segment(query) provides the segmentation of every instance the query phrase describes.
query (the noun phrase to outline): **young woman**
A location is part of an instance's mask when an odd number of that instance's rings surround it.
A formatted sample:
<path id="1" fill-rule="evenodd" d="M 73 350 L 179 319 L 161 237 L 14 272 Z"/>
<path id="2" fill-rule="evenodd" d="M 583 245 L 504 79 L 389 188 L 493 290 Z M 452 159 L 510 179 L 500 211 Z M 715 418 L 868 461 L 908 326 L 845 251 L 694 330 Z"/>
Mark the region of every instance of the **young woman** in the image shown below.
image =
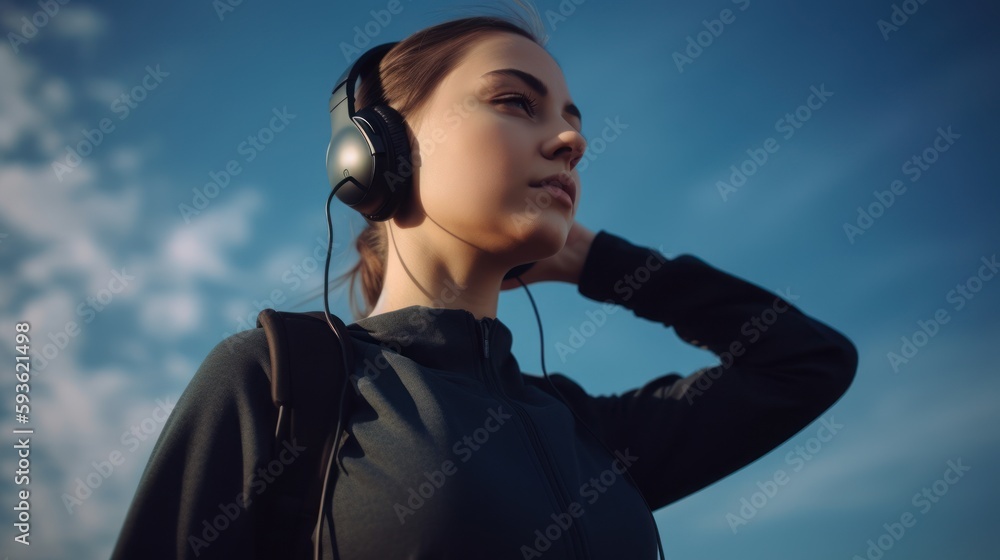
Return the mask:
<path id="1" fill-rule="evenodd" d="M 413 34 L 384 55 L 376 76 L 363 79 L 356 108 L 385 102 L 405 119 L 413 160 L 412 191 L 390 220 L 369 221 L 356 241 L 361 260 L 345 277 L 360 279 L 366 306 L 348 327 L 357 365 L 354 403 L 333 468 L 338 471 L 328 499 L 330 516 L 320 528 L 325 559 L 656 558 L 658 538 L 649 508 L 655 511 L 744 467 L 791 437 L 828 409 L 850 386 L 857 366 L 857 351 L 846 337 L 796 308 L 784 298 L 685 254 L 672 258 L 601 229 L 595 233 L 574 219 L 585 191 L 576 168 L 586 148 L 580 116 L 559 67 L 528 27 L 502 18 L 476 17 L 442 23 Z M 269 394 L 267 341 L 257 328 L 234 345 L 224 340 L 209 355 L 179 400 L 155 447 L 115 549 L 114 558 L 252 558 L 264 514 L 255 498 L 275 479 L 273 446 L 275 411 Z M 503 278 L 515 265 L 537 262 L 519 278 L 524 282 L 563 281 L 599 306 L 621 305 L 640 317 L 672 327 L 682 340 L 717 353 L 722 364 L 687 375 L 664 374 L 618 396 L 593 396 L 564 374 L 544 377 L 522 372 L 512 352 L 513 332 L 496 316 L 499 293 L 521 283 Z M 295 461 L 294 446 L 281 459 Z M 619 368 L 632 367 L 624 354 Z"/>

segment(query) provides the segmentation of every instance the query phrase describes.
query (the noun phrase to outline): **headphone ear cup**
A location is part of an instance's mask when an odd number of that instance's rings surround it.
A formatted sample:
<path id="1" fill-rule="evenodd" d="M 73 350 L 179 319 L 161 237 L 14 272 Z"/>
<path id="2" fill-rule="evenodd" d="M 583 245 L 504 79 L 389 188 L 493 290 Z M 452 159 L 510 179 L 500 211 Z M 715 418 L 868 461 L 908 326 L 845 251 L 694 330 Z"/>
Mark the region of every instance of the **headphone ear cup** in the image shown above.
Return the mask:
<path id="1" fill-rule="evenodd" d="M 408 196 L 412 188 L 413 165 L 411 160 L 410 145 L 403 117 L 389 105 L 380 104 L 358 110 L 356 116 L 364 119 L 385 143 L 385 156 L 376 157 L 373 176 L 369 194 L 371 200 L 369 208 L 374 208 L 370 214 L 362 213 L 369 219 L 376 221 L 384 221 L 390 219 Z"/>

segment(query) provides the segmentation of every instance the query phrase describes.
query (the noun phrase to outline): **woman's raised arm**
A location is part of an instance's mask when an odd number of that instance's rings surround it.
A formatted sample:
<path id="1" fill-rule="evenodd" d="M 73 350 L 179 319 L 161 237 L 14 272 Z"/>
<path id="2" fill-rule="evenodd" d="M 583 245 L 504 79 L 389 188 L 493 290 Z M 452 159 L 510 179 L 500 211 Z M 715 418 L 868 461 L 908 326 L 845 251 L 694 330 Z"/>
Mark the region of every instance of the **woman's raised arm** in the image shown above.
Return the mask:
<path id="1" fill-rule="evenodd" d="M 550 377 L 577 412 L 611 447 L 639 457 L 630 470 L 651 508 L 655 510 L 703 488 L 763 456 L 815 420 L 844 394 L 854 378 L 858 359 L 855 346 L 847 337 L 804 313 L 789 302 L 797 296 L 781 296 L 711 266 L 688 253 L 669 259 L 653 249 L 645 248 L 602 230 L 594 239 L 581 274 L 577 291 L 590 299 L 623 305 L 639 316 L 673 328 L 682 340 L 716 353 L 722 365 L 701 369 L 685 377 L 672 373 L 658 377 L 639 388 L 614 396 L 591 396 L 569 378 L 557 374 Z M 621 368 L 630 368 L 627 357 L 621 361 Z"/>

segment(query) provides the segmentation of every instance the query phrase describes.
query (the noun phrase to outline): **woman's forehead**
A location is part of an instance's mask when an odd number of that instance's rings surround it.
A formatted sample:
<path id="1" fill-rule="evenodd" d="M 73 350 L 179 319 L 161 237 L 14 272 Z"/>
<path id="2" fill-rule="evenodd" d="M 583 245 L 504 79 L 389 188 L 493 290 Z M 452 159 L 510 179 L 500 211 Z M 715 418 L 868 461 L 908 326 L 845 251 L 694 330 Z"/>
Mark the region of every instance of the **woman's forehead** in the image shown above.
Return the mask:
<path id="1" fill-rule="evenodd" d="M 551 92 L 566 95 L 566 85 L 561 69 L 548 52 L 528 38 L 509 33 L 494 33 L 482 38 L 471 47 L 459 65 L 452 71 L 452 77 L 458 78 L 460 83 L 465 86 L 476 83 L 496 84 L 513 78 L 516 73 L 498 71 L 513 69 L 534 76 Z"/>

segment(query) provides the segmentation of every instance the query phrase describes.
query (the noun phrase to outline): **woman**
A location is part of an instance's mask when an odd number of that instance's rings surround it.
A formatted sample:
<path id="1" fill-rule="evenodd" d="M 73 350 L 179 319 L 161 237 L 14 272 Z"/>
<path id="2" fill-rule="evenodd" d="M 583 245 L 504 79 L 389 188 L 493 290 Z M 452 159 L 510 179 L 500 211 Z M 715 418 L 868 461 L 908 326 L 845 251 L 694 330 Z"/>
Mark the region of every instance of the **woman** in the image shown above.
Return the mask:
<path id="1" fill-rule="evenodd" d="M 586 148 L 581 121 L 558 65 L 527 26 L 498 18 L 478 17 L 447 22 L 415 33 L 392 49 L 379 64 L 378 78 L 363 79 L 356 107 L 386 102 L 405 119 L 413 160 L 412 191 L 389 221 L 370 221 L 356 242 L 361 260 L 345 277 L 362 280 L 365 306 L 348 329 L 358 365 L 353 407 L 334 469 L 340 469 L 328 498 L 332 519 L 321 527 L 323 557 L 347 560 L 413 558 L 657 558 L 657 534 L 648 508 L 657 510 L 740 469 L 787 440 L 829 408 L 848 389 L 858 364 L 855 348 L 846 337 L 800 311 L 783 298 L 685 254 L 672 259 L 601 229 L 596 233 L 574 220 L 584 191 L 576 168 Z M 127 517 L 113 557 L 251 558 L 263 514 L 247 496 L 273 481 L 266 470 L 276 415 L 269 396 L 267 342 L 258 328 L 234 346 L 221 341 L 198 370 L 163 430 Z M 684 341 L 715 352 L 723 364 L 684 377 L 669 373 L 616 396 L 591 396 L 569 377 L 554 374 L 550 381 L 521 371 L 511 351 L 513 334 L 496 315 L 500 291 L 521 285 L 504 277 L 515 265 L 537 263 L 520 277 L 523 282 L 557 281 L 575 284 L 580 295 L 673 328 Z M 225 528 L 213 522 L 225 513 Z"/>

